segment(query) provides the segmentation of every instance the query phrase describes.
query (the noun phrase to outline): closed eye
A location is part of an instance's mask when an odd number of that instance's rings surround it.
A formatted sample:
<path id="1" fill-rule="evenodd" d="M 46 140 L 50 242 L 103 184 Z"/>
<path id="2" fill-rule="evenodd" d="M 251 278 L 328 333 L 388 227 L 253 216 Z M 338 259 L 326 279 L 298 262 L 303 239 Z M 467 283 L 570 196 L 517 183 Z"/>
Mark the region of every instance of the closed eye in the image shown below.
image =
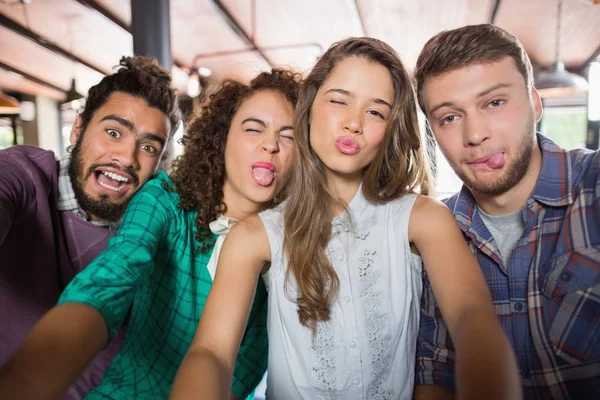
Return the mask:
<path id="1" fill-rule="evenodd" d="M 345 105 L 346 103 L 342 101 L 336 100 L 330 100 L 330 103 L 342 105 Z"/>
<path id="2" fill-rule="evenodd" d="M 369 110 L 368 112 L 372 115 L 376 116 L 382 119 L 383 120 L 385 120 L 385 116 L 383 114 L 376 110 Z"/>

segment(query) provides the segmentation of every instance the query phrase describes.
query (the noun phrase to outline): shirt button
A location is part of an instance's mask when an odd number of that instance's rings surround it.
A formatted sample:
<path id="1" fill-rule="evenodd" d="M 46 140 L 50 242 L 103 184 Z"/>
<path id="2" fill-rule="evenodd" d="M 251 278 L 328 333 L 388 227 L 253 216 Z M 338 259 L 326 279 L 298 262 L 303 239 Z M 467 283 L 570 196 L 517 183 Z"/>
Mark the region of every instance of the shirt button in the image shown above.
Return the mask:
<path id="1" fill-rule="evenodd" d="M 595 280 L 596 283 L 600 283 L 600 274 L 598 274 Z"/>
<path id="2" fill-rule="evenodd" d="M 572 273 L 571 275 L 571 273 L 567 271 L 568 272 L 563 272 L 561 275 L 561 279 L 565 281 L 569 281 L 571 278 Z"/>
<path id="3" fill-rule="evenodd" d="M 338 260 L 340 261 L 344 260 L 344 256 L 343 254 L 339 254 L 338 256 Z"/>
<path id="4" fill-rule="evenodd" d="M 520 312 L 521 311 L 522 311 L 524 307 L 523 303 L 519 302 L 517 302 L 514 306 L 515 310 Z"/>
<path id="5" fill-rule="evenodd" d="M 351 347 L 352 348 L 356 347 L 356 342 L 352 341 L 349 343 L 350 348 Z"/>
<path id="6" fill-rule="evenodd" d="M 355 378 L 352 382 L 352 384 L 356 386 L 357 385 L 359 385 L 359 381 L 356 379 Z"/>
<path id="7" fill-rule="evenodd" d="M 348 296 L 345 297 L 345 302 L 349 303 L 351 300 L 352 299 Z M 600 275 L 599 276 L 600 278 Z"/>

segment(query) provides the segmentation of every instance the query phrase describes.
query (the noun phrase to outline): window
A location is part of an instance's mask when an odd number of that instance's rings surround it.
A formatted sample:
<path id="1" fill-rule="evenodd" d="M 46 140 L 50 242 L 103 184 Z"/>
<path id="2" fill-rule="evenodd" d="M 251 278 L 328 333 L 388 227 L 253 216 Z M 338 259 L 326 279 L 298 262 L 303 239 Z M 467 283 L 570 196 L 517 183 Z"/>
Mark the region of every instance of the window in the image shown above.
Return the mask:
<path id="1" fill-rule="evenodd" d="M 545 108 L 541 122 L 540 131 L 545 135 L 552 139 L 557 145 L 566 149 L 582 148 L 586 148 L 587 130 L 587 108 L 584 106 L 554 106 Z"/>
<path id="2" fill-rule="evenodd" d="M 0 149 L 8 148 L 13 145 L 13 141 L 14 137 L 13 131 L 12 122 L 11 118 L 8 117 L 4 118 L 0 118 Z M 16 121 L 17 127 L 17 144 L 23 144 L 23 132 L 20 123 L 19 119 L 17 117 Z"/>

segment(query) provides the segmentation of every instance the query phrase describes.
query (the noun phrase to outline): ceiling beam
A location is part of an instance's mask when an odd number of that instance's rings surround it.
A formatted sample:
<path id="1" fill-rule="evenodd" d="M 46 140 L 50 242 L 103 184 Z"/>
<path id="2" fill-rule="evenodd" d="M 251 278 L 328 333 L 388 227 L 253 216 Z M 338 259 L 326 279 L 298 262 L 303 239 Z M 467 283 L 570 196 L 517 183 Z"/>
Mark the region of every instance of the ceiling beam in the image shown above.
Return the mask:
<path id="1" fill-rule="evenodd" d="M 362 36 L 367 36 L 367 29 L 366 31 L 364 20 L 359 4 L 358 5 L 359 0 L 354 0 L 354 2 L 357 14 L 361 25 L 362 31 Z"/>
<path id="2" fill-rule="evenodd" d="M 33 82 L 38 84 L 66 94 L 68 91 L 55 85 L 45 81 L 39 78 L 22 71 L 16 68 L 6 64 L 0 61 L 0 68 L 20 75 L 29 80 Z"/>
<path id="3" fill-rule="evenodd" d="M 0 14 L 0 25 L 24 37 L 49 50 L 55 53 L 63 56 L 71 60 L 81 64 L 104 75 L 108 75 L 108 72 L 89 62 L 73 54 L 60 46 L 37 34 L 2 14 Z"/>
<path id="4" fill-rule="evenodd" d="M 490 14 L 489 22 L 490 24 L 494 24 L 496 19 L 499 8 L 501 1 L 502 0 L 495 0 L 494 3 L 492 10 Z"/>
<path id="5" fill-rule="evenodd" d="M 129 33 L 132 34 L 131 26 L 129 25 L 122 19 L 105 7 L 94 0 L 76 0 L 81 4 L 90 9 L 99 13 L 116 25 L 124 30 Z M 181 68 L 185 68 L 185 64 L 179 60 L 175 59 L 174 58 L 173 62 L 177 67 Z"/>
<path id="6" fill-rule="evenodd" d="M 220 0 L 212 0 L 219 10 L 223 18 L 230 27 L 240 38 L 243 42 L 253 50 L 260 54 L 261 57 L 273 68 L 275 65 L 269 59 L 263 51 L 261 51 L 253 40 L 234 17 Z"/>

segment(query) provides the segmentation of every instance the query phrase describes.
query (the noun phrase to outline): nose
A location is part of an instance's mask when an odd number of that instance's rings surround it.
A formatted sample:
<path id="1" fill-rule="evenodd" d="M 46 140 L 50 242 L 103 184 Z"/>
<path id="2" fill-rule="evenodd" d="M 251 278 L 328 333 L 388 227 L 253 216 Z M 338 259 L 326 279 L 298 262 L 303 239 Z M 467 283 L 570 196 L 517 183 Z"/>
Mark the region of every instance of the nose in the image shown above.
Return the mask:
<path id="1" fill-rule="evenodd" d="M 139 169 L 138 156 L 138 143 L 134 140 L 129 141 L 122 141 L 116 144 L 113 149 L 111 154 L 112 158 L 112 161 L 118 164 L 123 167 L 129 167 L 135 170 Z"/>
<path id="2" fill-rule="evenodd" d="M 354 134 L 362 134 L 363 126 L 363 115 L 362 111 L 358 110 L 348 110 L 348 111 L 344 120 L 344 131 Z"/>
<path id="3" fill-rule="evenodd" d="M 471 115 L 469 118 L 465 118 L 463 125 L 463 134 L 464 146 L 467 147 L 477 146 L 481 144 L 485 141 L 490 138 L 488 127 L 485 122 L 480 119 L 479 117 Z"/>
<path id="4" fill-rule="evenodd" d="M 262 142 L 262 146 L 263 150 L 267 152 L 272 154 L 278 152 L 279 150 L 278 134 L 274 132 L 266 134 Z"/>

